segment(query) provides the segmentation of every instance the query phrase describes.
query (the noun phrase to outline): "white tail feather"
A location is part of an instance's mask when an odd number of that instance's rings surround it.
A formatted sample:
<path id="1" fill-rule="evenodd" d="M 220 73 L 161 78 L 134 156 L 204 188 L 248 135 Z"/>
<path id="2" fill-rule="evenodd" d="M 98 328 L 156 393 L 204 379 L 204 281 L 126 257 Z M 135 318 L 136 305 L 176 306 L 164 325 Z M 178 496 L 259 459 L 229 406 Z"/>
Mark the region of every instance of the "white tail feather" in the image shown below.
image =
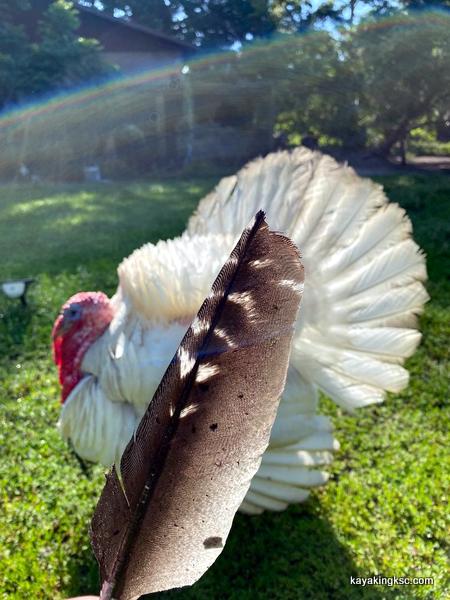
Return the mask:
<path id="1" fill-rule="evenodd" d="M 338 299 L 359 294 L 382 285 L 386 285 L 390 283 L 392 287 L 400 287 L 417 280 L 422 281 L 426 279 L 426 271 L 423 258 L 418 247 L 410 238 L 401 242 L 394 247 L 389 248 L 366 264 L 349 272 L 347 271 L 344 276 L 332 280 L 328 285 L 329 294 Z"/>
<path id="2" fill-rule="evenodd" d="M 278 417 L 272 429 L 270 440 L 270 447 L 273 448 L 286 445 L 290 443 L 294 443 L 301 438 L 306 437 L 317 431 L 332 431 L 332 426 L 329 418 L 320 415 L 312 417 L 301 414 L 284 418 L 281 416 Z"/>
<path id="3" fill-rule="evenodd" d="M 252 503 L 254 507 L 255 506 L 261 507 L 262 509 L 276 511 L 278 512 L 287 509 L 288 503 L 262 494 L 249 489 L 244 501 Z"/>
<path id="4" fill-rule="evenodd" d="M 309 491 L 303 488 L 278 482 L 272 481 L 259 477 L 257 474 L 252 481 L 251 488 L 252 491 L 258 492 L 266 496 L 289 503 L 303 501 L 309 496 Z"/>
<path id="5" fill-rule="evenodd" d="M 386 249 L 408 238 L 411 233 L 411 223 L 405 216 L 405 211 L 395 204 L 390 204 L 384 206 L 358 229 L 356 239 L 347 239 L 345 245 L 334 253 L 324 259 L 323 268 L 329 277 L 337 273 L 346 271 L 349 267 L 354 267 L 369 260 Z"/>
<path id="6" fill-rule="evenodd" d="M 262 461 L 262 465 L 283 465 L 287 466 L 291 465 L 308 466 L 312 467 L 330 464 L 332 461 L 332 455 L 330 452 L 324 451 L 309 452 L 300 450 L 288 452 L 284 448 L 279 450 L 275 449 L 268 450 L 264 455 Z"/>
<path id="7" fill-rule="evenodd" d="M 244 500 L 241 504 L 240 508 L 239 509 L 242 513 L 250 515 L 257 515 L 261 514 L 265 511 L 263 510 L 269 509 L 266 506 L 262 507 L 254 504 L 247 500 Z"/>
<path id="8" fill-rule="evenodd" d="M 369 303 L 360 297 L 352 297 L 336 304 L 335 309 L 335 314 L 340 321 L 352 323 L 378 324 L 382 319 L 401 319 L 406 314 L 417 314 L 422 312 L 424 303 L 430 298 L 421 283 L 416 282 L 406 287 L 392 289 L 391 293 L 378 296 L 374 294 L 373 301 Z M 392 327 L 396 321 L 391 321 Z"/>
<path id="9" fill-rule="evenodd" d="M 295 467 L 288 465 L 278 466 L 280 465 L 261 465 L 258 474 L 261 477 L 274 481 L 302 487 L 314 487 L 322 485 L 328 480 L 328 474 L 324 472 L 310 469 L 296 465 Z"/>

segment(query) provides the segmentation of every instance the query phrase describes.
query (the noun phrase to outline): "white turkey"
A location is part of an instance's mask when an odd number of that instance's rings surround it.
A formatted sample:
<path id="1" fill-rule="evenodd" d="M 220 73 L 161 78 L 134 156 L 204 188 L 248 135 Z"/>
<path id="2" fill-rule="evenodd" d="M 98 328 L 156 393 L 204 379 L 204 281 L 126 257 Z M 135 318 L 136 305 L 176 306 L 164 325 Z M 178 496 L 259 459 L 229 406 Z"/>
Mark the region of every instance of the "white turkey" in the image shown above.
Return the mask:
<path id="1" fill-rule="evenodd" d="M 425 257 L 411 237 L 411 224 L 402 207 L 388 202 L 380 186 L 358 176 L 351 169 L 320 153 L 303 148 L 274 154 L 250 163 L 234 176 L 223 179 L 212 193 L 202 200 L 181 237 L 142 246 L 122 262 L 118 268 L 119 286 L 111 300 L 102 292 L 82 292 L 67 300 L 53 328 L 54 359 L 59 369 L 63 403 L 59 425 L 62 435 L 82 458 L 108 466 L 119 461 L 182 338 L 239 235 L 259 209 L 265 210 L 270 228 L 286 233 L 301 250 L 305 269 L 304 295 L 292 347 L 287 381 L 267 451 L 241 507 L 242 512 L 257 513 L 267 510 L 283 510 L 289 504 L 305 500 L 311 488 L 327 482 L 326 467 L 338 447 L 329 418 L 318 414 L 319 389 L 347 411 L 383 401 L 386 391 L 398 392 L 408 384 L 408 373 L 401 364 L 413 353 L 420 340 L 416 320 L 428 298 L 422 282 L 426 279 Z"/>

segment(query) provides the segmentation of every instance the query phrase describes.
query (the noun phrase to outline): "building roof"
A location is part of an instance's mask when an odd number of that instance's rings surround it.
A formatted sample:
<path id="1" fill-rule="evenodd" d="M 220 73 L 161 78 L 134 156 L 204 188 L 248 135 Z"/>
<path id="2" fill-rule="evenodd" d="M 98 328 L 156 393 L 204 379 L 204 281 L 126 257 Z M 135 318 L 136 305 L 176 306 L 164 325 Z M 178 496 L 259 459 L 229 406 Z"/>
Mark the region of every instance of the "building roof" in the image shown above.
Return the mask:
<path id="1" fill-rule="evenodd" d="M 129 19 L 118 18 L 104 13 L 104 12 L 94 8 L 84 6 L 77 3 L 76 8 L 79 12 L 92 15 L 101 19 L 132 30 L 142 33 L 159 40 L 166 44 L 174 46 L 187 53 L 192 52 L 196 50 L 195 46 L 177 39 L 177 38 L 171 36 L 135 22 Z"/>

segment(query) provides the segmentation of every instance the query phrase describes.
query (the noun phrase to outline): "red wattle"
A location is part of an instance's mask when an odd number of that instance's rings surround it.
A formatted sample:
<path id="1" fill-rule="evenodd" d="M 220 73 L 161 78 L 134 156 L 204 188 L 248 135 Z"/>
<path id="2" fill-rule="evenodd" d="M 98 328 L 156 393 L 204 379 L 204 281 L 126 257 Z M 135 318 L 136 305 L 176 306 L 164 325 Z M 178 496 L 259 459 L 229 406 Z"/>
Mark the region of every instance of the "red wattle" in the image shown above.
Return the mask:
<path id="1" fill-rule="evenodd" d="M 61 401 L 63 404 L 71 392 L 83 377 L 81 366 L 84 355 L 88 349 L 104 332 L 113 318 L 113 309 L 107 296 L 101 292 L 81 292 L 71 297 L 63 306 L 60 314 L 55 321 L 52 332 L 53 346 L 53 359 L 57 366 L 59 374 L 59 380 L 62 387 Z"/>

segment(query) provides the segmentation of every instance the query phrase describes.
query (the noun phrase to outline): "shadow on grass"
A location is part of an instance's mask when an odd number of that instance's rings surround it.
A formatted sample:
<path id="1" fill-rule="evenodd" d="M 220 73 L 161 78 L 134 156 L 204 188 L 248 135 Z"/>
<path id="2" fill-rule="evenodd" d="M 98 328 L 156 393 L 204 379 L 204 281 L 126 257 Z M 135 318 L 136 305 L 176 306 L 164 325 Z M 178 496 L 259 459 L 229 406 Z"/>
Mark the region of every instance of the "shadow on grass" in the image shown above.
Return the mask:
<path id="1" fill-rule="evenodd" d="M 350 576 L 357 577 L 358 573 L 353 561 L 346 549 L 337 539 L 329 523 L 315 514 L 319 508 L 317 501 L 313 500 L 304 505 L 292 508 L 281 514 L 268 513 L 253 517 L 237 515 L 224 551 L 205 575 L 192 587 L 158 593 L 143 597 L 161 600 L 195 600 L 241 599 L 320 600 L 339 599 L 389 600 L 397 597 L 395 590 L 388 588 L 360 587 L 350 585 Z M 99 588 L 96 561 L 91 551 L 88 549 L 70 565 L 71 585 L 69 591 L 70 595 L 97 593 Z M 368 574 L 358 574 L 367 578 Z"/>
<path id="2" fill-rule="evenodd" d="M 0 302 L 0 360 L 5 357 L 13 360 L 19 356 L 24 338 L 28 335 L 32 314 L 33 307 L 29 305 L 24 307 L 19 300 L 7 300 L 2 298 Z"/>

